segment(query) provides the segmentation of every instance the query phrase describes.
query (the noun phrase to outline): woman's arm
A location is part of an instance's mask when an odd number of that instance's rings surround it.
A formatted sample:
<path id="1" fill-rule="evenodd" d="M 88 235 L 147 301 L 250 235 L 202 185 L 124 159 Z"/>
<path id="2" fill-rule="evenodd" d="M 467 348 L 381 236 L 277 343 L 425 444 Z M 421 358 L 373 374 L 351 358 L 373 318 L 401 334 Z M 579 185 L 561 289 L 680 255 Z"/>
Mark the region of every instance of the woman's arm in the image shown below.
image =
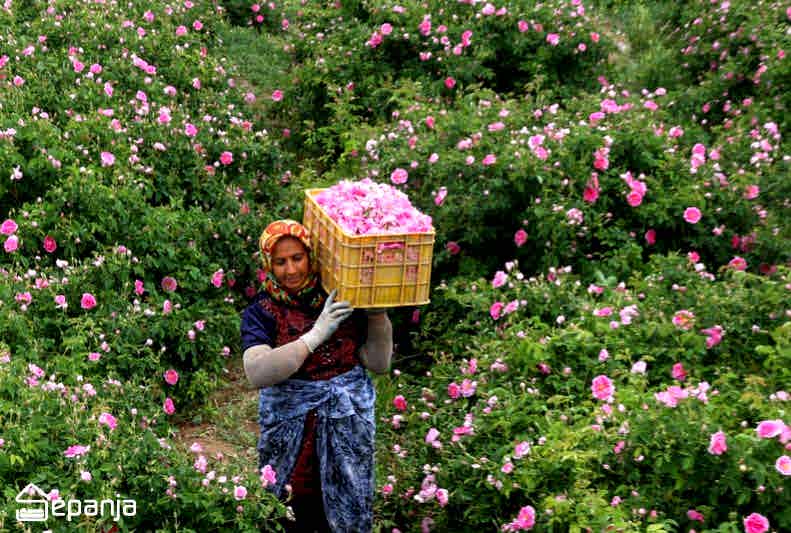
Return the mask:
<path id="1" fill-rule="evenodd" d="M 243 355 L 244 370 L 248 380 L 254 388 L 261 388 L 271 386 L 287 379 L 300 368 L 310 353 L 307 344 L 303 341 L 299 339 L 273 349 L 267 344 L 253 346 L 247 349 Z"/>
<path id="2" fill-rule="evenodd" d="M 382 311 L 371 311 L 367 312 L 368 330 L 367 340 L 360 350 L 360 357 L 361 361 L 365 367 L 375 373 L 384 373 L 389 370 L 393 351 L 392 325 L 386 312 Z"/>
<path id="3" fill-rule="evenodd" d="M 270 386 L 287 379 L 297 371 L 307 359 L 308 355 L 329 339 L 343 321 L 353 312 L 348 302 L 333 302 L 337 291 L 333 290 L 326 299 L 323 310 L 310 330 L 298 339 L 273 349 L 267 342 L 249 344 L 243 355 L 244 368 L 248 379 L 253 386 L 259 388 Z M 245 325 L 247 321 L 243 320 L 242 332 L 245 338 Z M 274 324 L 274 318 L 269 320 Z"/>

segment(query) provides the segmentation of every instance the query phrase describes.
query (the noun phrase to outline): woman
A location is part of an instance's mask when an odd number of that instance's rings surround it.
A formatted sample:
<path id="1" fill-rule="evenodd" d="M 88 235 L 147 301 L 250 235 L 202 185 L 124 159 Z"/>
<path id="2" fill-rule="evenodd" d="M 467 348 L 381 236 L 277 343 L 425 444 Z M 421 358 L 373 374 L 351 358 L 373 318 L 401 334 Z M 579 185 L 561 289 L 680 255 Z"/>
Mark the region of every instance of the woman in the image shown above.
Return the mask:
<path id="1" fill-rule="evenodd" d="M 318 280 L 315 254 L 311 254 L 307 228 L 294 220 L 280 220 L 268 225 L 258 242 L 266 274 L 263 289 L 242 315 L 241 330 L 245 374 L 253 386 L 260 388 L 259 415 L 261 433 L 258 445 L 260 469 L 269 464 L 276 472 L 275 493 L 281 498 L 290 484 L 292 506 L 296 520 L 290 527 L 295 531 L 369 532 L 372 526 L 372 505 L 374 490 L 373 447 L 375 431 L 374 405 L 375 391 L 363 367 L 379 374 L 389 369 L 392 352 L 392 327 L 385 310 L 354 310 L 348 302 L 334 302 L 335 291 L 326 296 Z"/>

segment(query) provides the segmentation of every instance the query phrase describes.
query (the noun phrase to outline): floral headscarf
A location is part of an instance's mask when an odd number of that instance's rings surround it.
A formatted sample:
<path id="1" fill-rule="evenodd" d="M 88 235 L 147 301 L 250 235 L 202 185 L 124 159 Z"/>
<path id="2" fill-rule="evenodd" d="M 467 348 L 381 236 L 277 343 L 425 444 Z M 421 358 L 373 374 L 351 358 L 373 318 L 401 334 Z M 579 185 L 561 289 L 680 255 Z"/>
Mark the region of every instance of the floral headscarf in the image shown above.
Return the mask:
<path id="1" fill-rule="evenodd" d="M 263 232 L 259 239 L 260 254 L 266 275 L 263 288 L 273 300 L 294 307 L 307 306 L 314 309 L 319 308 L 324 304 L 325 294 L 318 282 L 316 257 L 311 251 L 308 229 L 299 222 L 288 219 L 282 219 L 270 223 Z M 310 269 L 304 285 L 294 294 L 287 291 L 280 286 L 272 271 L 271 264 L 271 255 L 277 242 L 282 238 L 287 236 L 296 238 L 301 241 L 309 253 Z"/>

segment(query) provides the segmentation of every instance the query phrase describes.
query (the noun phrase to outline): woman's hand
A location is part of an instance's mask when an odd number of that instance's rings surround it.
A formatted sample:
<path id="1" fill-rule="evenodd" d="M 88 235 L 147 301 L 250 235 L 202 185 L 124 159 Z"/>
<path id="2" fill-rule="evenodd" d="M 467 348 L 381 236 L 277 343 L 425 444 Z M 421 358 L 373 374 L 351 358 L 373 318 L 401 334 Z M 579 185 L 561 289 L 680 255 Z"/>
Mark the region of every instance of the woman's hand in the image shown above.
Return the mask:
<path id="1" fill-rule="evenodd" d="M 337 290 L 333 290 L 328 296 L 326 300 L 322 311 L 311 330 L 300 337 L 312 353 L 318 346 L 327 341 L 338 328 L 341 323 L 352 314 L 353 310 L 349 302 L 344 301 L 340 302 L 335 302 L 334 300 Z"/>

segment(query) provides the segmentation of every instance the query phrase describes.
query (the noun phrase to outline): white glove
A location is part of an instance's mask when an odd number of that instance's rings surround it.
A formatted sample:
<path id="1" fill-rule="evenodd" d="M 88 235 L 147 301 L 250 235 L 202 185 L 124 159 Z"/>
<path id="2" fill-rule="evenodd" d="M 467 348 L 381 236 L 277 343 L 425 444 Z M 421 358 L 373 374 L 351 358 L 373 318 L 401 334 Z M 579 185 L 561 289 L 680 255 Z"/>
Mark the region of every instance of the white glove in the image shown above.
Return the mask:
<path id="1" fill-rule="evenodd" d="M 340 302 L 334 302 L 334 300 L 337 290 L 333 290 L 328 296 L 326 300 L 322 311 L 311 330 L 299 337 L 308 346 L 310 353 L 323 343 L 327 341 L 338 328 L 340 324 L 352 314 L 353 310 L 349 302 L 344 301 Z"/>

